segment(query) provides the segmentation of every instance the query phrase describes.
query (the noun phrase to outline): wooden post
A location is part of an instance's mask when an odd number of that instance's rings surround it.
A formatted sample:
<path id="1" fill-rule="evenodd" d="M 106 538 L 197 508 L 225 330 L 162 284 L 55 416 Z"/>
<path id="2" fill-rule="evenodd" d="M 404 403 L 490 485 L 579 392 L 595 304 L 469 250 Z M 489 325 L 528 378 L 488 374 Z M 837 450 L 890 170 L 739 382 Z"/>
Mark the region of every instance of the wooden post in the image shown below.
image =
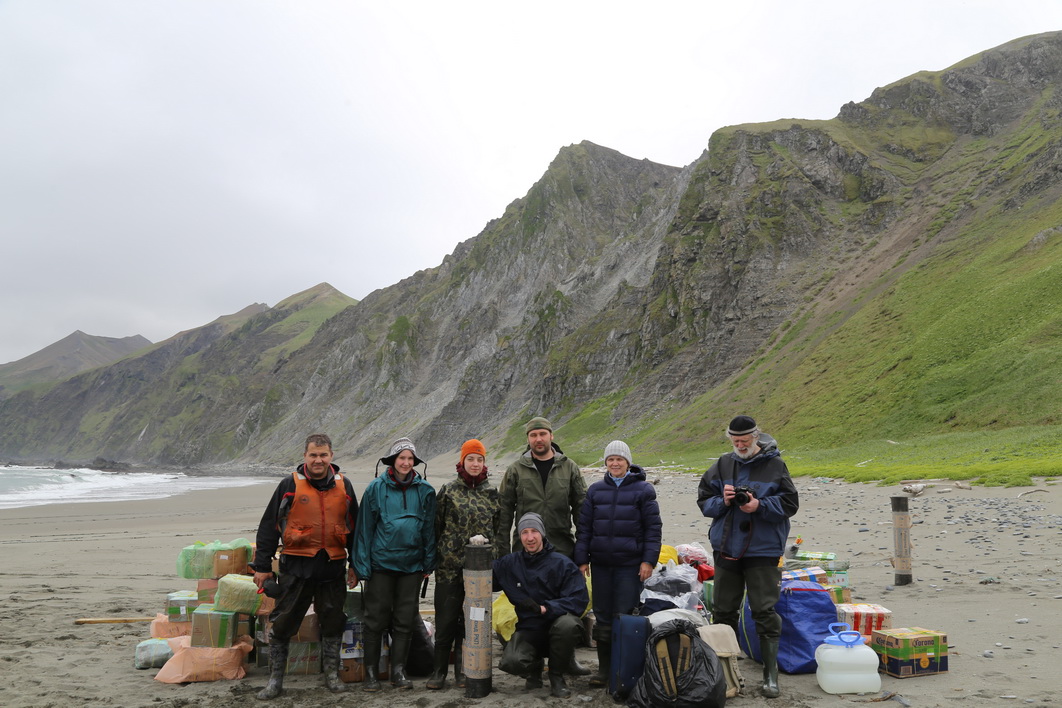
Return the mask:
<path id="1" fill-rule="evenodd" d="M 912 525 L 908 505 L 909 498 L 905 496 L 892 496 L 891 501 L 893 521 L 895 554 L 893 558 L 894 574 L 894 581 L 896 585 L 906 585 L 911 583 L 913 579 L 912 573 L 911 540 L 910 532 Z"/>
<path id="2" fill-rule="evenodd" d="M 492 545 L 477 546 L 469 544 L 466 548 L 463 575 L 465 595 L 464 606 L 465 630 L 462 663 L 466 679 L 466 698 L 484 698 L 492 691 L 492 646 L 494 631 L 492 625 Z"/>

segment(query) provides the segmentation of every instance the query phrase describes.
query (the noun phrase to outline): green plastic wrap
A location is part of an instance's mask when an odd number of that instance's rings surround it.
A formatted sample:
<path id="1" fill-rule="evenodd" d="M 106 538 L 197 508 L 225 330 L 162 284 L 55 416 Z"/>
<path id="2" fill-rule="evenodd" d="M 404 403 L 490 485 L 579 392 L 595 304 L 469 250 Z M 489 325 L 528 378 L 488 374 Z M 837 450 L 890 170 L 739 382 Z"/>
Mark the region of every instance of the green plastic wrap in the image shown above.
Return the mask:
<path id="1" fill-rule="evenodd" d="M 217 578 L 232 573 L 243 573 L 252 558 L 252 548 L 248 539 L 240 538 L 225 544 L 217 540 L 210 543 L 197 542 L 182 549 L 177 560 L 177 575 L 182 578 L 191 579 L 202 579 Z"/>
<path id="2" fill-rule="evenodd" d="M 258 593 L 258 588 L 251 576 L 230 574 L 220 577 L 214 603 L 215 610 L 241 613 L 252 615 L 257 612 L 261 604 L 263 596 Z"/>

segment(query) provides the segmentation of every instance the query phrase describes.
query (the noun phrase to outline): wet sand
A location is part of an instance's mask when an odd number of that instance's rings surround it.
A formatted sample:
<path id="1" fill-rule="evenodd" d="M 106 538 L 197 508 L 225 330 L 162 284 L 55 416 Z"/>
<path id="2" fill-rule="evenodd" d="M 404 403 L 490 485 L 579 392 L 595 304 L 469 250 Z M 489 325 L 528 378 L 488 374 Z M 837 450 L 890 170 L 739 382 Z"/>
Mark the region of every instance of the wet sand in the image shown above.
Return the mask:
<path id="1" fill-rule="evenodd" d="M 852 600 L 882 604 L 893 612 L 893 627 L 918 626 L 947 632 L 950 646 L 948 674 L 906 679 L 883 676 L 882 690 L 898 695 L 882 704 L 929 708 L 969 700 L 973 706 L 1061 705 L 1062 618 L 1062 485 L 1040 481 L 1036 487 L 959 489 L 947 481 L 911 499 L 914 583 L 895 587 L 890 497 L 903 495 L 899 488 L 798 478 L 802 509 L 793 520 L 793 533 L 802 535 L 805 549 L 831 551 L 851 561 Z M 195 588 L 195 582 L 175 577 L 178 551 L 192 542 L 252 538 L 275 481 L 250 487 L 192 492 L 170 499 L 114 503 L 61 504 L 0 511 L 0 704 L 7 708 L 57 706 L 232 706 L 258 704 L 253 695 L 265 684 L 266 669 L 250 667 L 246 680 L 170 685 L 152 680 L 156 671 L 133 668 L 134 646 L 150 636 L 148 623 L 75 625 L 75 619 L 89 617 L 149 617 L 164 610 L 167 592 Z M 508 708 L 515 702 L 615 705 L 603 691 L 589 688 L 584 677 L 569 681 L 575 694 L 568 700 L 550 698 L 546 689 L 525 693 L 522 680 L 494 671 L 494 692 L 484 699 L 466 699 L 460 690 L 427 691 L 421 678 L 412 691 L 365 694 L 353 683 L 349 693 L 333 697 L 320 684 L 320 676 L 290 676 L 276 706 L 329 705 Z M 705 545 L 708 524 L 695 507 L 697 477 L 650 469 L 649 478 L 656 481 L 665 521 L 664 540 L 671 545 L 698 541 Z M 781 676 L 782 698 L 769 701 L 758 696 L 759 665 L 747 659 L 739 663 L 749 687 L 728 706 L 832 706 L 867 701 L 875 696 L 831 696 L 818 689 L 814 675 Z M 591 649 L 579 649 L 580 661 L 596 667 L 596 655 Z M 372 472 L 355 485 L 360 495 Z M 430 610 L 430 591 L 422 609 Z"/>

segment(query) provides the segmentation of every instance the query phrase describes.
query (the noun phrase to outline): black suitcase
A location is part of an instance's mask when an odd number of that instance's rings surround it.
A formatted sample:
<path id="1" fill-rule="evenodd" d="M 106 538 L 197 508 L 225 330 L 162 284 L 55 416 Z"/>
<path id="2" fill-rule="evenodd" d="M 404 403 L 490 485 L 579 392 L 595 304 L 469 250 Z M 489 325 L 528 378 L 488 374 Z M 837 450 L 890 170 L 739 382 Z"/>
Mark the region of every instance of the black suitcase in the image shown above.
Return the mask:
<path id="1" fill-rule="evenodd" d="M 619 615 L 613 621 L 611 634 L 612 652 L 609 676 L 609 691 L 615 700 L 623 703 L 644 672 L 646 652 L 646 643 L 651 630 L 650 622 L 647 617 L 635 615 Z"/>

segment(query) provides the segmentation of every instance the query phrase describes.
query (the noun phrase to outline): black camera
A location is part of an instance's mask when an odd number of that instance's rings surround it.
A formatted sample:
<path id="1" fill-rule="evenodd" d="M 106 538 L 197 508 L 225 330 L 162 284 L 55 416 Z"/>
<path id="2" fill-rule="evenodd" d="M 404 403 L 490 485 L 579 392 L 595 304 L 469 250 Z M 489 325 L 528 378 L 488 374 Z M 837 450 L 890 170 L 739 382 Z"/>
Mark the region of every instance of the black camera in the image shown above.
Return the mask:
<path id="1" fill-rule="evenodd" d="M 739 486 L 734 489 L 734 503 L 738 506 L 742 506 L 749 503 L 755 495 L 752 489 L 746 486 Z"/>

